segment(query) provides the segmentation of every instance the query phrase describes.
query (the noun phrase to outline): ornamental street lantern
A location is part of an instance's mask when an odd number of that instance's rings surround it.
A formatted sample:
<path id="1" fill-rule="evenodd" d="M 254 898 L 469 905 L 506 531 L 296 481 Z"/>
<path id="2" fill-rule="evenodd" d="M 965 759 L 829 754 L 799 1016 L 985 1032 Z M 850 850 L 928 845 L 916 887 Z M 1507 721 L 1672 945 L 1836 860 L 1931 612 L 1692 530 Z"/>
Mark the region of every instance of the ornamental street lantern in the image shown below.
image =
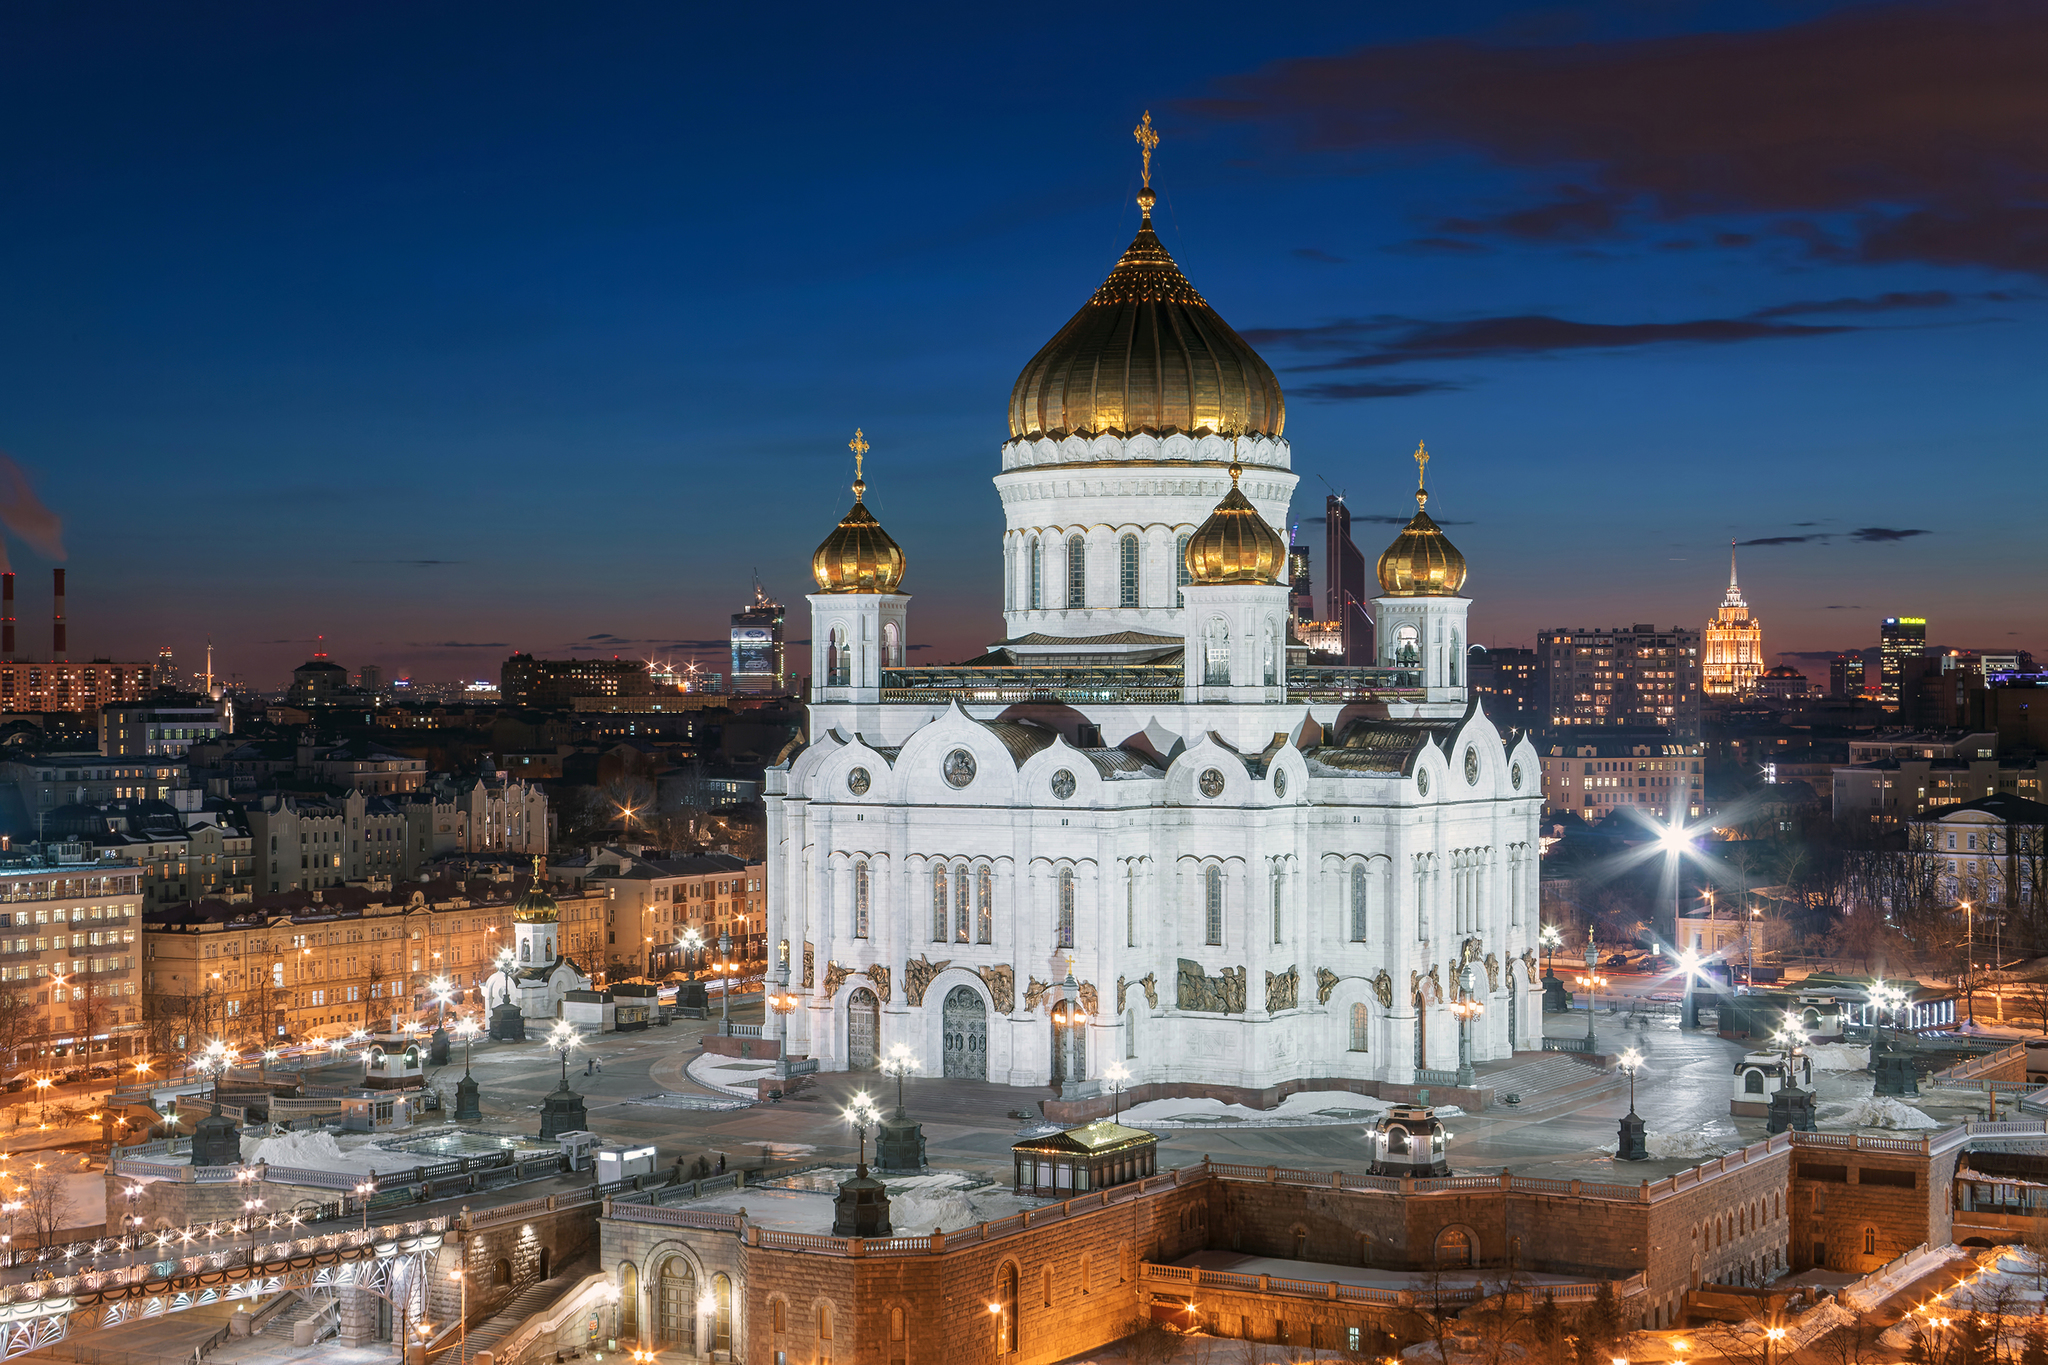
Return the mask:
<path id="1" fill-rule="evenodd" d="M 1379 1176 L 1445 1176 L 1451 1174 L 1445 1149 L 1448 1134 L 1430 1106 L 1397 1105 L 1384 1113 L 1368 1131 L 1372 1142 L 1373 1156 L 1370 1173 Z"/>

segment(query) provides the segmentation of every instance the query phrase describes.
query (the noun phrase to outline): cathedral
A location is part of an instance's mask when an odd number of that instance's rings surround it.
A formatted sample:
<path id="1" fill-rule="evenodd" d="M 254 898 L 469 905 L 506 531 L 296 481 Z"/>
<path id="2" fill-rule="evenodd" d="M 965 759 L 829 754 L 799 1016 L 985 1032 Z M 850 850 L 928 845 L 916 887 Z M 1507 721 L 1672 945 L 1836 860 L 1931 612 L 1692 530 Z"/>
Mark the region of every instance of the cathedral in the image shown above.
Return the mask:
<path id="1" fill-rule="evenodd" d="M 1461 1066 L 1540 1046 L 1537 934 L 1540 765 L 1527 736 L 1502 734 L 1466 692 L 1467 563 L 1427 512 L 1427 452 L 1417 450 L 1416 514 L 1379 559 L 1374 666 L 1314 668 L 1291 634 L 1283 527 L 1294 488 L 1282 390 L 1272 370 L 1194 288 L 1154 234 L 1147 121 L 1140 228 L 1107 280 L 1016 378 L 994 482 L 1003 513 L 1003 638 L 957 667 L 908 667 L 907 556 L 862 503 L 864 441 L 856 432 L 854 504 L 813 556 L 810 745 L 768 773 L 768 934 L 782 956 L 785 1050 L 826 1070 L 866 1070 L 901 1043 L 932 1073 L 1095 1095 L 1108 1077 L 1134 1088 L 1197 1084 L 1218 1095 L 1308 1081 L 1454 1082 Z"/>

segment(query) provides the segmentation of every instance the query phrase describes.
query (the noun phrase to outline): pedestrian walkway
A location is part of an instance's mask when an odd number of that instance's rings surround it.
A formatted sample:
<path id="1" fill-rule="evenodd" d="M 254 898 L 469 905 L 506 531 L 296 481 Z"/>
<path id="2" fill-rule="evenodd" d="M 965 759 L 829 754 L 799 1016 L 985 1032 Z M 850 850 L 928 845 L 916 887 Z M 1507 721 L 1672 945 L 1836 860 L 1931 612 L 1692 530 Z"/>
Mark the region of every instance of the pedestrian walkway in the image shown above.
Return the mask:
<path id="1" fill-rule="evenodd" d="M 594 1253 L 578 1258 L 552 1278 L 535 1284 L 517 1295 L 501 1311 L 468 1330 L 466 1355 L 472 1358 L 480 1351 L 495 1351 L 499 1342 L 510 1336 L 532 1316 L 546 1311 L 583 1279 L 599 1270 L 599 1261 Z"/>
<path id="2" fill-rule="evenodd" d="M 1525 1101 L 1530 1097 L 1585 1084 L 1610 1079 L 1608 1072 L 1566 1056 L 1552 1055 L 1539 1060 L 1483 1076 L 1481 1081 L 1495 1092 L 1496 1102 L 1503 1100 L 1508 1093 L 1515 1093 Z"/>

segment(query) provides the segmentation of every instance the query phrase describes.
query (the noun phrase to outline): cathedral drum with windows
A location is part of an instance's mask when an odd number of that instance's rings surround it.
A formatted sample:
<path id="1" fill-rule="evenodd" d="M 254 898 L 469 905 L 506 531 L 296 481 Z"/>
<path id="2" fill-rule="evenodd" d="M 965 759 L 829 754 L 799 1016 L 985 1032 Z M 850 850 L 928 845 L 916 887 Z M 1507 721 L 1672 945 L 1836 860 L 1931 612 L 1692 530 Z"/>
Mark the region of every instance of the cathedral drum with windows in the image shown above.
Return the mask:
<path id="1" fill-rule="evenodd" d="M 1323 669 L 1290 662 L 1283 525 L 1294 484 L 1280 388 L 1270 368 L 1194 289 L 1154 235 L 1148 182 L 1138 235 L 1099 290 L 1019 375 L 995 484 L 1004 510 L 1004 638 L 959 667 L 906 667 L 906 555 L 863 504 L 865 439 L 856 433 L 854 505 L 813 557 L 811 744 L 768 774 L 768 927 L 799 1005 L 780 1023 L 788 1053 L 830 1070 L 871 1068 L 897 1042 L 917 1053 L 926 1073 L 1091 1094 L 1110 1064 L 1128 1067 L 1131 1086 L 1200 1085 L 1222 1094 L 1308 1080 L 1448 1083 L 1459 1060 L 1458 1002 L 1479 1004 L 1468 1025 L 1474 1062 L 1540 1048 L 1540 992 L 1536 985 L 1539 761 L 1527 737 L 1502 735 L 1465 690 L 1466 561 L 1428 514 L 1420 477 L 1415 516 L 1379 560 L 1377 666 Z"/>

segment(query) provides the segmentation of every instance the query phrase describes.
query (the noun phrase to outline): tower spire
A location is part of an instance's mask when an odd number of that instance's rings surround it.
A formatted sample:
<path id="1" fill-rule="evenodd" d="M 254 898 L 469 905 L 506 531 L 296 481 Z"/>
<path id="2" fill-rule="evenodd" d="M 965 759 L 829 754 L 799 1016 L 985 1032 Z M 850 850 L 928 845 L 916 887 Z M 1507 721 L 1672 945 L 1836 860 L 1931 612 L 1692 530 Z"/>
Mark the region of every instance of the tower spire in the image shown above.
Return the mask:
<path id="1" fill-rule="evenodd" d="M 1730 568 L 1730 591 L 1737 590 L 1736 555 L 1736 541 L 1731 537 Z"/>

